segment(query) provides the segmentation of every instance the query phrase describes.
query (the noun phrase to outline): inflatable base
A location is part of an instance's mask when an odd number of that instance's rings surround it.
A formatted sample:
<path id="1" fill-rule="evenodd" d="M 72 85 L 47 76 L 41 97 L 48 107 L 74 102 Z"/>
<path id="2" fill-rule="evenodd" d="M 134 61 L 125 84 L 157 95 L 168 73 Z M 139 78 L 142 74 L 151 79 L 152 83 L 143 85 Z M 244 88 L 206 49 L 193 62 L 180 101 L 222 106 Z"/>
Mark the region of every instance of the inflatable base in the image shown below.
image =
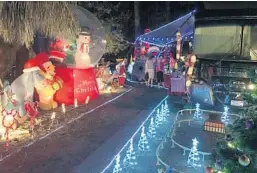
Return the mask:
<path id="1" fill-rule="evenodd" d="M 99 97 L 99 92 L 96 80 L 96 77 L 94 68 L 80 69 L 76 68 L 60 67 L 56 67 L 56 75 L 60 77 L 63 81 L 63 87 L 59 90 L 56 93 L 54 99 L 58 104 L 63 104 L 70 105 L 74 104 L 74 103 L 76 99 L 78 104 L 85 103 L 87 99 L 88 96 L 90 101 L 95 99 Z"/>

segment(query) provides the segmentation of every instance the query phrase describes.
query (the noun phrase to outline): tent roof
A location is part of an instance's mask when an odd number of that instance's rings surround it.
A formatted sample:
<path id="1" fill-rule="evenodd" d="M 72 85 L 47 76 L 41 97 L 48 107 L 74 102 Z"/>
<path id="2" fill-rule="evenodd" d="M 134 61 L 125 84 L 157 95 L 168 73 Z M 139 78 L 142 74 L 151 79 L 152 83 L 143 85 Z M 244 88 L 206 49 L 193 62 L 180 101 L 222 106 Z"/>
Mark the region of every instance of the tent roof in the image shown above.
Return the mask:
<path id="1" fill-rule="evenodd" d="M 181 36 L 184 37 L 188 36 L 192 34 L 193 34 L 194 28 L 194 12 L 191 12 L 187 14 L 172 22 L 167 24 L 148 33 L 142 35 L 137 38 L 137 40 L 160 46 L 165 46 L 165 45 L 170 43 L 175 42 L 176 38 L 176 34 L 179 30 L 181 32 Z"/>

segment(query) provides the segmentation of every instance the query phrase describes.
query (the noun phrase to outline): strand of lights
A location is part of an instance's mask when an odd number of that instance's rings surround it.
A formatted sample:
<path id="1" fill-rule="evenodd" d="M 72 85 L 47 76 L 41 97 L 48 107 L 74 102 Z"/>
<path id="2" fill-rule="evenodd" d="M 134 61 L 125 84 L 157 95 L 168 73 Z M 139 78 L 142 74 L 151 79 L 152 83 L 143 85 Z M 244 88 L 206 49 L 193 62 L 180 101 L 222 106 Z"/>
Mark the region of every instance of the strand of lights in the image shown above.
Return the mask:
<path id="1" fill-rule="evenodd" d="M 199 142 L 198 142 L 196 138 L 195 138 L 191 141 L 193 141 L 193 145 L 190 151 L 187 162 L 188 164 L 189 165 L 193 167 L 201 167 L 201 165 L 199 163 L 200 159 L 197 147 Z"/>
<path id="2" fill-rule="evenodd" d="M 131 139 L 135 137 L 136 135 L 148 120 L 152 115 L 153 114 L 154 114 L 156 109 L 169 97 L 167 95 L 152 111 L 148 116 L 141 124 L 134 134 L 132 136 L 126 143 L 119 151 L 114 157 L 111 161 L 101 172 L 102 173 L 106 173 L 104 172 L 108 170 L 106 169 L 109 169 L 114 161 L 115 161 L 116 157 L 118 157 L 123 150 L 124 150 L 126 146 L 128 146 L 129 143 Z"/>
<path id="3" fill-rule="evenodd" d="M 142 41 L 141 39 L 138 40 L 144 43 L 148 43 L 148 44 L 160 47 L 167 47 L 165 46 L 172 47 L 176 47 L 176 44 L 173 42 L 176 42 L 176 39 L 174 38 L 170 41 L 165 43 L 165 42 L 158 44 L 152 41 L 156 39 L 152 38 L 154 39 L 147 39 L 147 41 L 145 37 Z M 186 40 L 189 38 L 193 39 L 193 36 L 192 36 L 194 32 L 190 32 L 181 37 L 181 40 L 187 39 Z M 172 44 L 173 43 L 175 44 Z"/>

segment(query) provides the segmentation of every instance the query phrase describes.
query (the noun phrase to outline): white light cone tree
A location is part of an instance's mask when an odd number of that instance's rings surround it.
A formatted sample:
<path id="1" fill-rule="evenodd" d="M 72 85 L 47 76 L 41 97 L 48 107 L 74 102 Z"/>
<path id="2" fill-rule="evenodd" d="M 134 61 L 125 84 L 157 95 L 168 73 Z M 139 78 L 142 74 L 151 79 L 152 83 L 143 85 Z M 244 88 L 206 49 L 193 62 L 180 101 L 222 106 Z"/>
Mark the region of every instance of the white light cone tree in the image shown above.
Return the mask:
<path id="1" fill-rule="evenodd" d="M 159 109 L 157 109 L 155 120 L 155 126 L 158 127 L 162 124 L 163 120 L 163 118 Z"/>
<path id="2" fill-rule="evenodd" d="M 139 140 L 138 147 L 139 152 L 146 152 L 150 150 L 150 148 L 147 137 L 145 133 L 145 127 L 143 126 L 141 131 L 141 135 Z"/>
<path id="3" fill-rule="evenodd" d="M 122 171 L 122 169 L 120 163 L 120 155 L 119 153 L 116 157 L 116 161 L 113 171 L 113 173 L 121 173 Z"/>
<path id="4" fill-rule="evenodd" d="M 193 145 L 190 151 L 187 162 L 189 166 L 196 167 L 201 167 L 201 164 L 198 162 L 200 162 L 200 158 L 197 147 L 199 142 L 198 142 L 196 138 L 195 138 L 191 141 L 193 141 Z"/>
<path id="5" fill-rule="evenodd" d="M 148 133 L 147 133 L 150 138 L 155 138 L 156 136 L 156 128 L 154 122 L 154 118 L 152 117 L 150 121 L 150 124 L 148 129 Z"/>
<path id="6" fill-rule="evenodd" d="M 133 144 L 133 137 L 130 141 L 130 145 L 128 149 L 127 150 L 126 155 L 123 161 L 123 163 L 126 168 L 130 167 L 132 168 L 137 165 L 137 161 L 135 160 L 137 159 Z"/>
<path id="7" fill-rule="evenodd" d="M 200 109 L 200 104 L 198 103 L 197 102 L 194 115 L 194 119 L 201 119 L 202 117 L 202 113 Z"/>
<path id="8" fill-rule="evenodd" d="M 229 109 L 226 105 L 224 108 L 224 111 L 222 115 L 221 120 L 223 123 L 228 123 L 229 122 L 229 118 L 228 109 Z"/>

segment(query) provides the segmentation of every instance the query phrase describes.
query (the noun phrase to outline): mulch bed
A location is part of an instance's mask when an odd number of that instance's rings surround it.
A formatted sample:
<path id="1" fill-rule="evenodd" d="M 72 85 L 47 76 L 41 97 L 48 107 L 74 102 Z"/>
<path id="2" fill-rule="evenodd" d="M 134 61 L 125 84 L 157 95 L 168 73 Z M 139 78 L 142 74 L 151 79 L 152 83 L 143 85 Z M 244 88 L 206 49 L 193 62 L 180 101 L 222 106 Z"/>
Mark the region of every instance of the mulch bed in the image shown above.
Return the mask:
<path id="1" fill-rule="evenodd" d="M 4 158 L 5 156 L 18 150 L 32 142 L 36 141 L 49 133 L 50 133 L 59 127 L 73 119 L 79 116 L 79 114 L 86 112 L 104 103 L 105 102 L 114 98 L 128 89 L 126 88 L 121 88 L 115 93 L 109 94 L 111 93 L 107 93 L 100 95 L 100 97 L 96 100 L 94 100 L 87 105 L 78 105 L 80 106 L 76 108 L 73 106 L 66 106 L 66 112 L 64 113 L 63 114 L 61 106 L 53 110 L 49 111 L 45 111 L 41 110 L 39 115 L 36 121 L 37 121 L 32 136 L 32 133 L 30 129 L 30 124 L 29 120 L 23 124 L 19 128 L 14 131 L 10 131 L 9 135 L 11 140 L 9 142 L 9 146 L 7 149 L 5 146 L 5 138 L 4 136 L 1 137 L 0 144 L 0 159 Z M 57 113 L 54 119 L 51 118 L 53 112 Z M 3 135 L 3 131 L 2 134 Z"/>

